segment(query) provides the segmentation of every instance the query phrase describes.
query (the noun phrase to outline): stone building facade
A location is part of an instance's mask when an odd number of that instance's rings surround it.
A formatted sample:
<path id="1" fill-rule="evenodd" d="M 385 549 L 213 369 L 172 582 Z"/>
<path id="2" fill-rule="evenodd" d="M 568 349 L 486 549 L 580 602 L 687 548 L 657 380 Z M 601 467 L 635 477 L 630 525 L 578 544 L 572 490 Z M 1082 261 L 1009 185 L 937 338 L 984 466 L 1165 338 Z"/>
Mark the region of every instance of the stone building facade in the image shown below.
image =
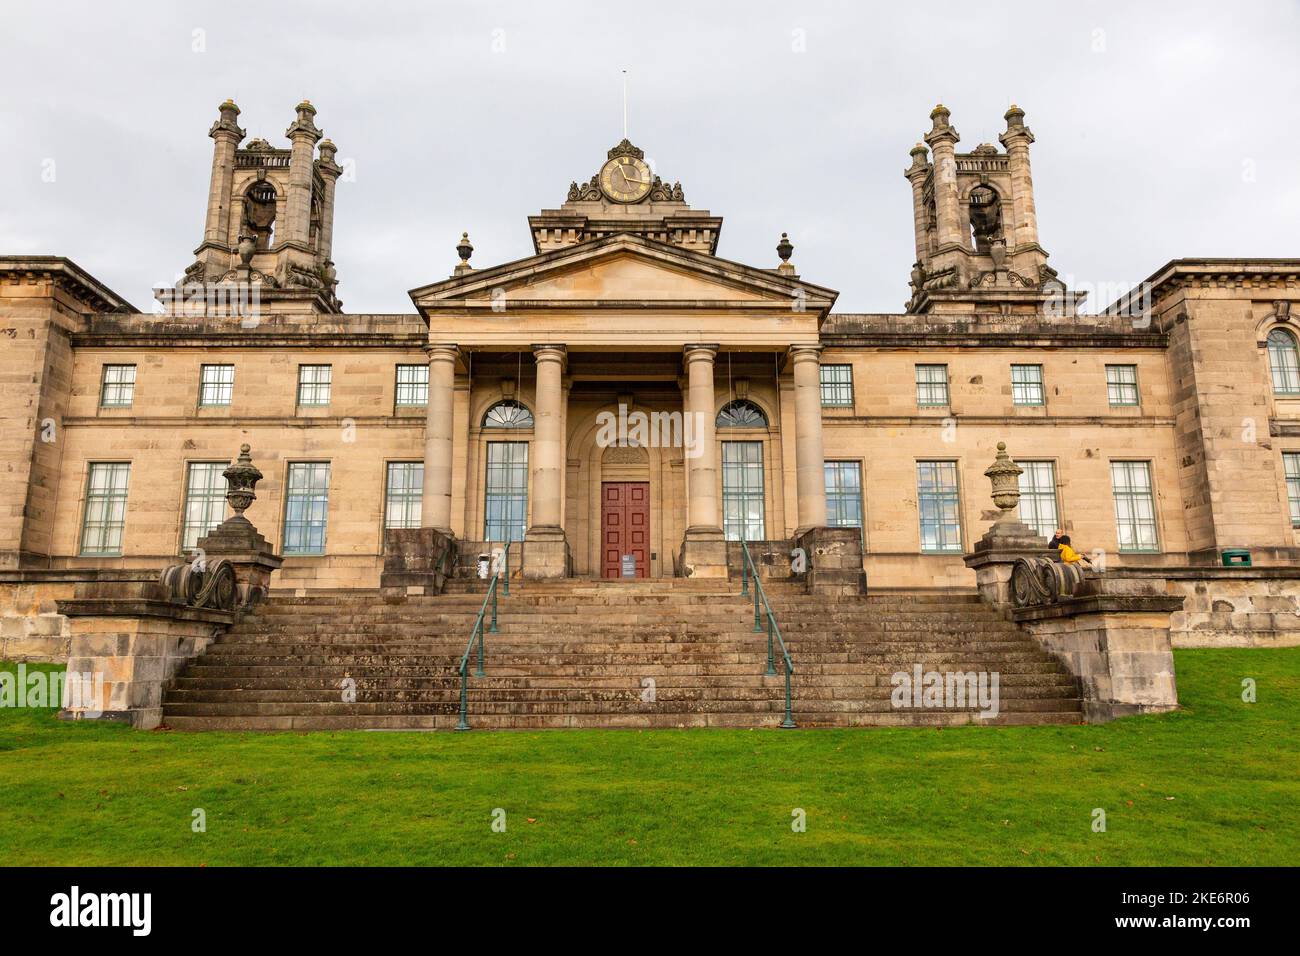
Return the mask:
<path id="1" fill-rule="evenodd" d="M 1083 315 L 1040 246 L 1024 112 L 1012 106 L 1001 142 L 961 154 L 948 110 L 938 106 L 905 174 L 913 194 L 916 261 L 905 313 L 835 313 L 836 292 L 798 270 L 783 236 L 774 262 L 748 266 L 717 255 L 723 218 L 688 205 L 683 187 L 655 175 L 633 143 L 618 143 L 558 206 L 528 217 L 536 254 L 492 267 L 474 263 L 467 235 L 448 277 L 414 287 L 409 315 L 344 313 L 331 248 L 336 183 L 342 171 L 307 102 L 297 106 L 285 149 L 245 138 L 234 102 L 219 107 L 203 238 L 176 289 L 158 290 L 164 313 L 142 312 L 66 258 L 0 256 L 0 608 L 4 628 L 0 657 L 58 657 L 68 636 L 55 602 L 78 586 L 180 561 L 226 514 L 220 473 L 245 443 L 264 474 L 250 517 L 284 559 L 272 587 L 296 591 L 379 587 L 395 532 L 426 528 L 456 540 L 463 559 L 510 541 L 523 577 L 622 576 L 628 554 L 636 577 L 724 577 L 736 571 L 730 542 L 742 537 L 779 556 L 821 528 L 854 528 L 869 588 L 974 588 L 966 557 L 994 515 L 984 472 L 1001 440 L 1022 468 L 1020 518 L 1041 534 L 1059 526 L 1109 567 L 1150 574 L 1187 601 L 1174 622 L 1175 643 L 1296 643 L 1300 630 L 1300 364 L 1292 303 L 1300 297 L 1300 260 L 1175 260 L 1101 315 Z"/>

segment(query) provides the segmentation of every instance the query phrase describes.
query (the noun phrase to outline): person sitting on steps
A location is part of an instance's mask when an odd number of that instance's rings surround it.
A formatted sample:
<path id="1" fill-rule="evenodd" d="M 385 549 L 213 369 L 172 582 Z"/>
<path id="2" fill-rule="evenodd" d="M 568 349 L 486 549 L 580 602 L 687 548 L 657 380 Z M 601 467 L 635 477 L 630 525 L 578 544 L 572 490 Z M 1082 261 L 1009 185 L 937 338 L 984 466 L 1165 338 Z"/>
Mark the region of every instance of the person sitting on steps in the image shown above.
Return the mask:
<path id="1" fill-rule="evenodd" d="M 1073 549 L 1070 537 L 1064 533 L 1062 529 L 1057 529 L 1055 534 L 1049 543 L 1049 548 L 1056 548 L 1059 560 L 1067 564 L 1082 562 L 1087 568 L 1093 568 L 1092 562 L 1087 557 Z"/>

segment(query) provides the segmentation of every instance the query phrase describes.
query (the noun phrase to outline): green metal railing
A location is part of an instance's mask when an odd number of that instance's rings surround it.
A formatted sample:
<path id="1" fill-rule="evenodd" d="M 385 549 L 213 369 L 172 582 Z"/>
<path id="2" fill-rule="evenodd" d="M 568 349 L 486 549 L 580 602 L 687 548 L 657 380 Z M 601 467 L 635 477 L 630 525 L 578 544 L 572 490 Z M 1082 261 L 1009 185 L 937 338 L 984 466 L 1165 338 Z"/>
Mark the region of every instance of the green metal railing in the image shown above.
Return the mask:
<path id="1" fill-rule="evenodd" d="M 742 564 L 742 596 L 750 593 L 749 578 L 753 579 L 754 621 L 754 633 L 763 631 L 765 618 L 767 634 L 767 676 L 776 676 L 775 663 L 775 648 L 779 645 L 784 664 L 785 684 L 785 717 L 780 726 L 784 728 L 796 728 L 792 715 L 792 685 L 793 663 L 763 588 L 746 541 L 742 538 L 740 542 L 743 557 Z"/>
<path id="2" fill-rule="evenodd" d="M 477 679 L 485 677 L 484 663 L 485 653 L 484 638 L 485 632 L 498 633 L 498 584 L 505 595 L 509 595 L 509 543 L 508 541 L 502 557 L 502 564 L 491 576 L 483 603 L 478 613 L 464 653 L 460 659 L 458 668 L 460 680 L 459 715 L 455 730 L 462 731 L 471 729 L 467 717 L 468 663 L 477 643 L 476 665 L 474 675 Z M 490 601 L 491 607 L 490 627 L 484 627 Z"/>

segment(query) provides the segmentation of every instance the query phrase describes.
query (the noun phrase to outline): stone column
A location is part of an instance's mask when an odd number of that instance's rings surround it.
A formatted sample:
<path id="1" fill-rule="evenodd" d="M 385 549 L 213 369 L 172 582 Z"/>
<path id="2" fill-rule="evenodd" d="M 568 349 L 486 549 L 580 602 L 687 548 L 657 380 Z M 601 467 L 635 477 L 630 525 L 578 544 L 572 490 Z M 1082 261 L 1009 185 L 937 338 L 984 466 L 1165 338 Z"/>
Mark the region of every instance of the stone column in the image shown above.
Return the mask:
<path id="1" fill-rule="evenodd" d="M 1013 104 L 1005 115 L 1008 130 L 998 138 L 1007 150 L 1012 184 L 1012 205 L 1015 229 L 1014 233 L 1013 252 L 1024 246 L 1038 246 L 1038 237 L 1029 154 L 1029 146 L 1034 140 L 1033 134 L 1024 124 L 1024 111 Z"/>
<path id="2" fill-rule="evenodd" d="M 789 353 L 793 366 L 796 419 L 795 423 L 798 527 L 796 534 L 800 535 L 811 528 L 826 526 L 827 518 L 820 390 L 820 346 L 792 346 Z"/>
<path id="3" fill-rule="evenodd" d="M 934 191 L 936 210 L 938 251 L 943 251 L 945 247 L 955 244 L 967 249 L 969 244 L 962 234 L 961 227 L 955 151 L 955 145 L 960 139 L 958 132 L 949 123 L 950 111 L 940 103 L 931 113 L 932 129 L 924 138 L 931 149 L 934 169 Z"/>
<path id="4" fill-rule="evenodd" d="M 309 101 L 305 100 L 296 107 L 297 119 L 286 129 L 286 135 L 291 141 L 291 152 L 284 241 L 297 244 L 305 250 L 309 241 L 311 201 L 315 144 L 323 137 L 313 120 L 316 111 Z"/>
<path id="5" fill-rule="evenodd" d="M 923 144 L 918 143 L 910 152 L 913 163 L 904 173 L 911 183 L 913 198 L 915 254 L 916 262 L 923 266 L 927 263 L 929 256 L 928 225 L 928 212 L 924 199 L 924 184 L 931 167 L 928 161 L 928 151 Z"/>
<path id="6" fill-rule="evenodd" d="M 219 107 L 220 117 L 213 125 L 209 134 L 214 141 L 214 147 L 209 194 L 203 241 L 196 253 L 202 255 L 205 249 L 230 253 L 230 223 L 235 153 L 245 134 L 236 122 L 240 111 L 233 101 L 227 100 Z M 223 260 L 220 256 L 208 256 L 202 260 L 212 265 L 212 271 L 222 271 L 229 266 L 228 257 Z"/>
<path id="7" fill-rule="evenodd" d="M 727 577 L 727 554 L 721 526 L 718 499 L 716 416 L 714 385 L 714 363 L 719 346 L 709 344 L 692 344 L 684 348 L 687 382 L 683 435 L 689 440 L 684 450 L 687 470 L 688 522 L 683 544 L 681 564 L 687 577 Z"/>
<path id="8" fill-rule="evenodd" d="M 337 146 L 327 139 L 320 143 L 320 158 L 319 167 L 324 185 L 324 193 L 322 199 L 317 248 L 317 253 L 323 264 L 332 260 L 332 233 L 336 183 L 343 170 L 335 161 Z"/>
<path id="9" fill-rule="evenodd" d="M 688 533 L 693 530 L 721 532 L 717 494 L 717 473 L 716 416 L 714 385 L 714 362 L 718 349 L 717 345 L 690 345 L 684 350 L 688 381 L 686 413 L 690 419 L 689 432 L 696 445 L 688 450 L 687 465 L 689 476 Z"/>
<path id="10" fill-rule="evenodd" d="M 530 524 L 525 537 L 524 556 L 524 576 L 531 578 L 566 577 L 568 569 L 568 549 L 561 521 L 564 486 L 563 436 L 565 392 L 562 384 L 567 350 L 563 345 L 541 344 L 533 347 L 536 366 L 536 389 L 534 415 L 534 438 L 530 452 L 532 495 Z"/>
<path id="11" fill-rule="evenodd" d="M 459 350 L 453 343 L 427 346 L 425 352 L 429 357 L 429 374 L 421 525 L 451 535 L 451 510 L 453 443 L 454 372 Z"/>

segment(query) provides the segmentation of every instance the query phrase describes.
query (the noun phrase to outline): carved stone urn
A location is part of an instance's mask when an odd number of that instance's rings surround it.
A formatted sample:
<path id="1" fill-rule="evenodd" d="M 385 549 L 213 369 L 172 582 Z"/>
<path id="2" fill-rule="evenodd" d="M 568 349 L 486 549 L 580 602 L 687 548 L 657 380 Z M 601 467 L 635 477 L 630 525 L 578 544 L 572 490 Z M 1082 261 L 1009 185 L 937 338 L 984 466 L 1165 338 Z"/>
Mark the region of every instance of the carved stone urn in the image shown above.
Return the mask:
<path id="1" fill-rule="evenodd" d="M 1005 240 L 1001 238 L 997 238 L 992 241 L 989 248 L 989 253 L 991 257 L 995 271 L 1001 271 L 1005 263 L 1007 250 Z"/>
<path id="2" fill-rule="evenodd" d="M 992 499 L 1001 512 L 996 519 L 994 524 L 1003 524 L 1019 520 L 1014 513 L 1019 504 L 1020 494 L 1018 480 L 1023 471 L 1007 454 L 1005 442 L 998 442 L 995 462 L 984 472 L 992 484 Z"/>
<path id="3" fill-rule="evenodd" d="M 235 463 L 222 472 L 229 486 L 225 497 L 238 518 L 243 518 L 243 513 L 256 498 L 255 489 L 256 483 L 263 478 L 263 474 L 251 462 L 249 444 L 242 444 L 240 448 L 240 453 Z"/>
<path id="4" fill-rule="evenodd" d="M 256 241 L 255 237 L 247 235 L 240 235 L 238 243 L 237 250 L 242 266 L 246 269 L 250 267 L 251 261 L 256 249 Z"/>

